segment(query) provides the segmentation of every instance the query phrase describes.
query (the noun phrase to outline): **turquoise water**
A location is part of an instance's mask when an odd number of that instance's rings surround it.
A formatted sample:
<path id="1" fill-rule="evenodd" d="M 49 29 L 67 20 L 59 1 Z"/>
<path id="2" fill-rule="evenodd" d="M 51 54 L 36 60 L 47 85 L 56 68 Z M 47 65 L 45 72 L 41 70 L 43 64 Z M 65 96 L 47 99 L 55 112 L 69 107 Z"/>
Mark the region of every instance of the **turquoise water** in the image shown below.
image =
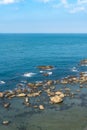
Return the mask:
<path id="1" fill-rule="evenodd" d="M 32 82 L 35 81 L 41 81 L 45 79 L 45 77 L 41 76 L 39 71 L 36 67 L 36 66 L 41 65 L 51 65 L 55 66 L 55 69 L 53 71 L 53 75 L 51 75 L 47 78 L 50 79 L 58 79 L 62 77 L 64 77 L 71 74 L 76 75 L 77 75 L 77 72 L 73 72 L 72 69 L 74 67 L 78 67 L 77 65 L 81 59 L 87 58 L 87 34 L 0 34 L 0 81 L 4 81 L 5 83 L 6 84 L 0 83 L 0 91 L 4 90 L 5 89 L 14 89 L 12 88 L 16 87 L 17 83 L 22 81 L 23 80 L 28 80 Z M 29 77 L 22 76 L 26 73 L 34 73 L 34 75 Z"/>

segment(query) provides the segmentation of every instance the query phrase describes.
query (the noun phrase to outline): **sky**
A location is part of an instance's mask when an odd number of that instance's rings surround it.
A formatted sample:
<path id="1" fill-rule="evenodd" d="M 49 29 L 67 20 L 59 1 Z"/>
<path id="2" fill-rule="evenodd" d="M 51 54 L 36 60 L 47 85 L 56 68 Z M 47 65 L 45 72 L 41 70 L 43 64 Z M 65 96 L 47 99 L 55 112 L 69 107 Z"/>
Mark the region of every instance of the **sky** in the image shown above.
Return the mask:
<path id="1" fill-rule="evenodd" d="M 87 0 L 0 0 L 0 33 L 87 33 Z"/>

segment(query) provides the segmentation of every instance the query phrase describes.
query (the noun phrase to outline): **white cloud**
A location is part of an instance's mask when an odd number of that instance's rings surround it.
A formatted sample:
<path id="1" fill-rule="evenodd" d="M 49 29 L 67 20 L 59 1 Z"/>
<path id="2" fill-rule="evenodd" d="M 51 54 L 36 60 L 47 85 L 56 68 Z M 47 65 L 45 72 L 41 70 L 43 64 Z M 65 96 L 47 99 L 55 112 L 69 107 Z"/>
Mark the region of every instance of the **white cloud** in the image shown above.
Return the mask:
<path id="1" fill-rule="evenodd" d="M 0 0 L 0 4 L 10 4 L 21 1 L 19 0 Z"/>
<path id="2" fill-rule="evenodd" d="M 70 9 L 70 13 L 75 13 L 83 11 L 85 11 L 85 8 L 83 7 L 74 7 L 71 11 Z"/>
<path id="3" fill-rule="evenodd" d="M 70 13 L 75 13 L 82 12 L 86 12 L 87 10 L 87 0 L 76 0 L 73 2 L 72 2 L 68 0 L 60 0 L 60 3 L 56 4 L 53 5 L 53 8 L 63 8 L 69 12 Z"/>
<path id="4" fill-rule="evenodd" d="M 87 4 L 87 0 L 77 0 L 78 4 Z"/>
<path id="5" fill-rule="evenodd" d="M 51 1 L 52 0 L 37 0 L 40 2 L 47 3 Z"/>

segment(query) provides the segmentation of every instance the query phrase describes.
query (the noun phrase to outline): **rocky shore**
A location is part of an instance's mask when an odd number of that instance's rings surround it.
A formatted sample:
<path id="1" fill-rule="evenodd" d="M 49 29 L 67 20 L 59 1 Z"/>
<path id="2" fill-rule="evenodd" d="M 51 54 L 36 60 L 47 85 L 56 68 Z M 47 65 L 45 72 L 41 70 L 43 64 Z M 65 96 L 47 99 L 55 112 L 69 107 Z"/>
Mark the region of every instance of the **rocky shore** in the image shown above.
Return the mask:
<path id="1" fill-rule="evenodd" d="M 34 109 L 32 110 L 37 110 L 35 109 L 42 111 L 48 108 L 47 106 L 51 106 L 64 103 L 68 97 L 71 101 L 71 99 L 75 98 L 76 94 L 78 96 L 79 92 L 80 94 L 82 90 L 82 88 L 87 88 L 87 72 L 79 72 L 79 74 L 78 76 L 70 75 L 61 79 L 55 80 L 48 80 L 37 82 L 30 82 L 26 83 L 26 87 L 24 88 L 23 84 L 19 83 L 18 86 L 18 88 L 16 88 L 13 90 L 9 90 L 2 92 L 0 92 L 0 103 L 2 104 L 3 108 L 3 109 L 7 109 L 11 107 L 11 100 L 13 100 L 13 98 L 19 99 L 23 101 L 23 105 L 26 105 L 24 106 Z M 47 66 L 38 66 L 37 68 L 41 70 L 46 70 L 53 69 L 56 67 L 49 65 Z M 87 65 L 87 59 L 83 60 L 79 63 L 80 66 Z M 10 121 L 6 120 L 5 121 L 3 117 L 2 125 L 9 125 Z M 71 87 L 74 86 L 74 88 Z M 48 75 L 43 75 L 46 76 Z M 78 90 L 77 88 L 78 85 Z"/>

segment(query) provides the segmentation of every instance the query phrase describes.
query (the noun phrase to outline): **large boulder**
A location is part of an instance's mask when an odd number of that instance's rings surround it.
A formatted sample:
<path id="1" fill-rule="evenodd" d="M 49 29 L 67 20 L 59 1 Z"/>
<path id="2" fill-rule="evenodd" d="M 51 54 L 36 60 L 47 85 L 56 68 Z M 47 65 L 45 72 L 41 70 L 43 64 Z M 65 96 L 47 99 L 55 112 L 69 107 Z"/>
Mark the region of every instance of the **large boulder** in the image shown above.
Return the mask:
<path id="1" fill-rule="evenodd" d="M 52 97 L 50 97 L 51 104 L 52 103 L 54 103 L 55 104 L 63 102 L 63 98 L 59 97 L 61 96 L 56 95 Z"/>

